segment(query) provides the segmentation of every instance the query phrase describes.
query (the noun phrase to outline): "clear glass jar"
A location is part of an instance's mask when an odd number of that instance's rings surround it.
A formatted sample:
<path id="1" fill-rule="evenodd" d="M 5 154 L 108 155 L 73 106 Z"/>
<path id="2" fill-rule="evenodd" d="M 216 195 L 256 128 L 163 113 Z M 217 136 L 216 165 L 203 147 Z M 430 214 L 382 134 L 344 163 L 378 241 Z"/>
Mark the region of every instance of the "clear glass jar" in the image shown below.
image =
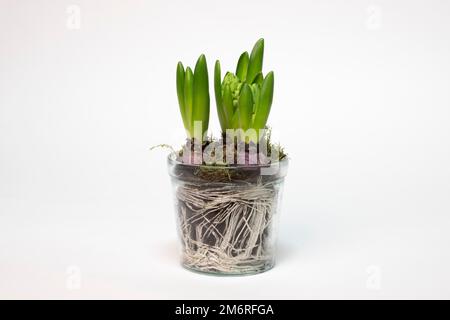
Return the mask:
<path id="1" fill-rule="evenodd" d="M 177 160 L 176 154 L 172 153 L 168 158 L 168 166 L 174 190 L 177 225 L 181 246 L 181 262 L 184 267 L 194 271 L 224 275 L 256 274 L 271 269 L 275 262 L 275 250 L 278 220 L 284 178 L 287 172 L 288 159 L 269 165 L 258 165 L 214 166 L 183 164 Z"/>

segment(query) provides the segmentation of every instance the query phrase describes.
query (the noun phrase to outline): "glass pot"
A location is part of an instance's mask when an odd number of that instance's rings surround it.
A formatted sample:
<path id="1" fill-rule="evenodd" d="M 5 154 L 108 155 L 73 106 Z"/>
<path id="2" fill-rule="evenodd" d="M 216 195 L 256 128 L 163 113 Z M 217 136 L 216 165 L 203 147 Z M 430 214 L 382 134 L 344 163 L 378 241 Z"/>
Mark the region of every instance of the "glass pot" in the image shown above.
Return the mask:
<path id="1" fill-rule="evenodd" d="M 176 153 L 171 153 L 168 158 L 168 166 L 175 197 L 175 208 L 178 232 L 181 245 L 181 263 L 185 268 L 200 272 L 225 275 L 255 274 L 271 269 L 274 265 L 277 228 L 284 178 L 287 172 L 288 164 L 287 158 L 270 165 L 249 165 L 215 166 L 184 164 L 177 160 Z"/>

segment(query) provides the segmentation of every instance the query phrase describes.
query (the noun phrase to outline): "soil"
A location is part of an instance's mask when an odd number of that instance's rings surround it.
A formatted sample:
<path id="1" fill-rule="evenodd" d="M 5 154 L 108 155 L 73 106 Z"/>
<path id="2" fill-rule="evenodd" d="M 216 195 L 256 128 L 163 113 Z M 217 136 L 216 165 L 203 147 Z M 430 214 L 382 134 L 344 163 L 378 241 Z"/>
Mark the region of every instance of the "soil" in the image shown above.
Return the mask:
<path id="1" fill-rule="evenodd" d="M 218 162 L 211 164 L 205 163 L 202 158 L 203 151 L 214 141 L 210 140 L 203 143 L 201 152 L 194 150 L 194 141 L 187 140 L 182 150 L 177 153 L 177 162 L 179 162 L 175 169 L 175 175 L 179 177 L 183 180 L 196 181 L 200 179 L 206 182 L 239 182 L 256 183 L 261 177 L 264 182 L 280 178 L 278 174 L 270 175 L 261 175 L 262 168 L 268 168 L 277 164 L 270 159 L 270 150 L 276 146 L 270 145 L 268 157 L 250 152 L 251 148 L 258 148 L 257 146 L 247 143 L 241 147 L 245 151 L 240 153 L 242 158 L 238 162 L 237 155 L 238 145 L 234 144 L 234 149 L 231 151 L 234 155 L 234 164 L 226 164 L 222 162 Z M 279 152 L 279 163 L 287 157 L 282 148 L 278 147 Z M 224 154 L 226 154 L 226 145 L 224 145 Z M 190 149 L 191 152 L 183 152 Z"/>

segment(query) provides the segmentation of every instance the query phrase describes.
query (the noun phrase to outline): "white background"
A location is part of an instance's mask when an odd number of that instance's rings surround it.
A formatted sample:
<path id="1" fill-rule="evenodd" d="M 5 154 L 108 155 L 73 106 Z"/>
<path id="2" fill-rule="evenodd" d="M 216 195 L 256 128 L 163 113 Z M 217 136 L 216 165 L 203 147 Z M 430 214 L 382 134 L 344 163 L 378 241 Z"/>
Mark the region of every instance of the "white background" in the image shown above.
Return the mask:
<path id="1" fill-rule="evenodd" d="M 310 298 L 450 298 L 450 165 L 450 1 L 424 1 L 278 1 L 185 1 L 31 1 L 0 0 L 0 298 Z M 175 89 L 175 68 L 178 60 L 192 66 L 201 52 L 207 56 L 211 77 L 214 60 L 220 57 L 223 70 L 233 70 L 241 52 L 250 49 L 258 37 L 265 37 L 265 72 L 275 70 L 275 99 L 269 123 L 292 159 L 286 181 L 280 229 L 278 263 L 273 270 L 256 276 L 219 278 L 191 273 L 179 267 L 171 188 L 166 166 L 166 150 L 149 151 L 150 146 L 164 142 L 178 147 L 184 140 Z M 214 99 L 211 93 L 211 132 L 219 133 Z"/>

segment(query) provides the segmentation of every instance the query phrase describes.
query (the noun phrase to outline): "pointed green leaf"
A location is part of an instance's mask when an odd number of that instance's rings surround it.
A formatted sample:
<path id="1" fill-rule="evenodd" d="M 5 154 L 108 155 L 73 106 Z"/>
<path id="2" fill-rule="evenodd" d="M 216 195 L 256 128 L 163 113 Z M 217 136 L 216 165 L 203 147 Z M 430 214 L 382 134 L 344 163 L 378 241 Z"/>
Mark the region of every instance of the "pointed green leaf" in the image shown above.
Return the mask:
<path id="1" fill-rule="evenodd" d="M 272 105 L 274 85 L 274 76 L 273 72 L 269 72 L 265 78 L 262 85 L 258 104 L 254 118 L 253 125 L 254 129 L 262 129 L 265 127 L 270 111 L 271 105 Z"/>
<path id="2" fill-rule="evenodd" d="M 257 84 L 252 84 L 251 88 L 252 90 L 254 104 L 253 107 L 253 113 L 252 118 L 254 118 L 254 114 L 255 114 L 258 107 L 259 106 L 260 90 L 261 87 Z"/>
<path id="3" fill-rule="evenodd" d="M 246 78 L 248 83 L 252 83 L 257 74 L 262 71 L 263 62 L 264 46 L 264 39 L 259 39 L 254 46 L 250 56 L 248 69 Z"/>
<path id="4" fill-rule="evenodd" d="M 236 75 L 241 81 L 245 81 L 246 79 L 249 61 L 249 56 L 248 52 L 243 52 L 245 53 L 242 53 L 238 61 L 237 67 L 236 70 Z"/>
<path id="5" fill-rule="evenodd" d="M 225 131 L 227 127 L 227 121 L 225 113 L 223 106 L 222 97 L 221 75 L 221 69 L 219 60 L 217 60 L 215 64 L 214 75 L 214 86 L 216 103 L 218 116 L 222 131 Z"/>
<path id="6" fill-rule="evenodd" d="M 229 85 L 225 85 L 224 89 L 223 98 L 223 108 L 225 116 L 227 120 L 228 126 L 231 126 L 231 121 L 233 117 L 234 111 L 232 94 Z"/>
<path id="7" fill-rule="evenodd" d="M 241 129 L 246 130 L 250 127 L 251 123 L 251 119 L 253 111 L 253 98 L 251 89 L 249 85 L 245 83 L 242 88 L 238 103 L 239 120 L 239 124 Z"/>
<path id="8" fill-rule="evenodd" d="M 262 84 L 262 83 L 264 79 L 262 72 L 261 72 L 257 74 L 254 79 L 252 83 L 253 84 L 263 85 Z"/>
<path id="9" fill-rule="evenodd" d="M 176 85 L 178 101 L 179 107 L 183 122 L 185 129 L 187 124 L 186 122 L 185 109 L 184 95 L 184 91 L 185 73 L 183 65 L 180 61 L 177 65 L 176 78 Z"/>
<path id="10" fill-rule="evenodd" d="M 240 127 L 240 123 L 239 118 L 240 120 L 239 113 L 239 108 L 238 110 L 237 108 L 232 117 L 231 124 L 231 128 L 234 129 L 239 129 Z"/>
<path id="11" fill-rule="evenodd" d="M 186 68 L 185 78 L 184 93 L 184 98 L 185 112 L 186 124 L 185 126 L 192 136 L 192 130 L 193 124 L 192 120 L 193 110 L 194 80 L 194 75 L 190 67 Z"/>
<path id="12" fill-rule="evenodd" d="M 208 75 L 207 64 L 205 56 L 202 54 L 198 59 L 194 71 L 194 79 L 193 116 L 193 121 L 202 121 L 202 128 L 203 134 L 207 131 L 209 123 L 210 102 L 209 91 Z"/>

